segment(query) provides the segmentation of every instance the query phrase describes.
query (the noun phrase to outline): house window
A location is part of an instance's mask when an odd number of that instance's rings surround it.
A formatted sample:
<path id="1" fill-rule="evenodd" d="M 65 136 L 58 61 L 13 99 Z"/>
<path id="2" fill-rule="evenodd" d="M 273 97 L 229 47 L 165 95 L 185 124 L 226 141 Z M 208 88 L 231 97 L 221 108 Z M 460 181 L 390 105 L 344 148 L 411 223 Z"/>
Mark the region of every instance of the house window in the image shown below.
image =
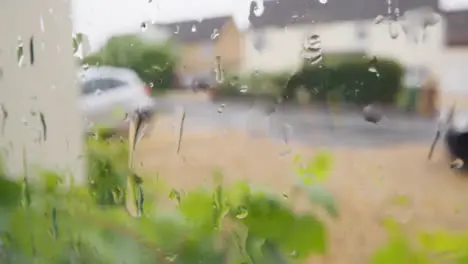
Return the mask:
<path id="1" fill-rule="evenodd" d="M 355 30 L 356 38 L 360 40 L 363 40 L 367 38 L 368 36 L 368 29 L 364 22 L 357 22 L 355 25 Z"/>

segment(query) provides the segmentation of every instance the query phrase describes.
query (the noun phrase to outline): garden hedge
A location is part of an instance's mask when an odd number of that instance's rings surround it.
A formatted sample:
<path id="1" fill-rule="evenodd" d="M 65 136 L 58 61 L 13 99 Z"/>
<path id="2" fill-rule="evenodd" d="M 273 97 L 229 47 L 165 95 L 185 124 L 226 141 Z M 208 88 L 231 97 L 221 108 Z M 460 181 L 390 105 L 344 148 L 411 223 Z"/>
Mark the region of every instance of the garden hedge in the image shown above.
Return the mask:
<path id="1" fill-rule="evenodd" d="M 327 100 L 332 95 L 338 95 L 340 101 L 344 102 L 361 104 L 374 102 L 387 103 L 394 103 L 401 87 L 401 82 L 403 75 L 403 69 L 397 62 L 387 59 L 370 59 L 361 56 L 358 58 L 349 59 L 333 65 L 306 65 L 299 71 L 292 76 L 283 90 L 283 96 L 287 99 L 293 99 L 296 91 L 300 86 L 309 91 L 313 100 Z"/>

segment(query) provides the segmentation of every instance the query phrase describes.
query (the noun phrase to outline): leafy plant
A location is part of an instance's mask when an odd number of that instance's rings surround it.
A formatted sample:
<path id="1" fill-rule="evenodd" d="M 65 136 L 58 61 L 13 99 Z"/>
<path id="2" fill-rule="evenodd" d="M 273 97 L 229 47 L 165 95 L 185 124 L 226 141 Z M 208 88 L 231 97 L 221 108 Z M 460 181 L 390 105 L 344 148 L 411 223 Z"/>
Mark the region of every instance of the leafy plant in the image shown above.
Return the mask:
<path id="1" fill-rule="evenodd" d="M 279 196 L 255 190 L 246 182 L 240 181 L 229 185 L 223 184 L 221 172 L 215 172 L 215 186 L 211 189 L 197 189 L 185 192 L 158 188 L 176 202 L 171 210 L 163 210 L 155 200 L 148 203 L 142 217 L 134 218 L 127 213 L 122 206 L 102 208 L 101 204 L 118 204 L 117 200 L 108 197 L 116 186 L 122 187 L 122 181 L 110 181 L 122 167 L 122 162 L 128 154 L 123 146 L 114 141 L 90 140 L 87 159 L 90 164 L 90 181 L 95 181 L 87 187 L 73 186 L 65 189 L 62 177 L 52 172 L 41 172 L 41 181 L 36 184 L 23 183 L 1 178 L 0 208 L 2 212 L 0 219 L 1 246 L 0 251 L 1 263 L 176 263 L 286 263 L 291 259 L 303 260 L 315 254 L 323 254 L 327 248 L 326 228 L 320 219 L 311 213 L 297 213 Z M 145 193 L 154 200 L 158 197 L 150 192 L 155 189 L 154 182 L 146 179 L 142 184 Z M 319 174 L 326 172 L 319 156 L 312 164 L 309 170 Z"/>

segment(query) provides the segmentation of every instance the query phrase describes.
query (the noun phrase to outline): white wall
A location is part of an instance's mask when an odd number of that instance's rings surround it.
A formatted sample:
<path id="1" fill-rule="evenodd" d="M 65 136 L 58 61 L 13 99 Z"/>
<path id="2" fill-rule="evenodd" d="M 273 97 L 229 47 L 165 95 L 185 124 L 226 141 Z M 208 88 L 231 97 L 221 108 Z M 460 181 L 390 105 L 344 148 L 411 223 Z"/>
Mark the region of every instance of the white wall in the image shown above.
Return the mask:
<path id="1" fill-rule="evenodd" d="M 278 28 L 265 28 L 265 48 L 261 51 L 257 51 L 253 45 L 253 41 L 255 32 L 247 32 L 248 36 L 245 45 L 245 54 L 244 71 L 248 72 L 257 69 L 263 71 L 292 71 L 301 65 L 302 62 L 301 53 L 304 41 L 307 36 L 311 34 L 315 34 L 319 35 L 322 43 L 322 48 L 324 52 L 333 52 L 354 51 L 364 49 L 365 41 L 356 38 L 354 24 L 345 22 L 343 23 L 332 23 L 324 25 L 315 24 L 294 26 L 288 27 L 284 29 Z"/>
<path id="2" fill-rule="evenodd" d="M 264 50 L 259 52 L 253 47 L 253 33 L 249 32 L 245 47 L 245 56 L 244 71 L 252 71 L 256 69 L 267 71 L 280 71 L 287 70 L 291 71 L 300 66 L 301 62 L 300 54 L 305 37 L 309 34 L 316 34 L 320 36 L 323 52 L 345 52 L 362 51 L 370 55 L 391 57 L 406 65 L 422 64 L 427 65 L 436 71 L 441 67 L 440 63 L 443 50 L 443 22 L 427 30 L 427 39 L 423 44 L 417 45 L 413 44 L 404 34 L 401 27 L 397 27 L 398 36 L 395 40 L 390 36 L 388 23 L 376 25 L 373 21 L 361 21 L 359 22 L 342 22 L 293 26 L 285 29 L 271 28 L 265 28 L 266 45 Z M 367 38 L 358 38 L 356 23 L 367 30 Z"/>
<path id="3" fill-rule="evenodd" d="M 0 67 L 3 73 L 0 79 L 0 102 L 8 113 L 5 123 L 5 130 L 0 132 L 0 146 L 6 156 L 5 162 L 9 171 L 15 175 L 23 174 L 23 148 L 31 170 L 35 165 L 43 168 L 63 170 L 72 173 L 78 182 L 84 182 L 85 178 L 82 155 L 83 142 L 82 135 L 81 115 L 77 105 L 78 91 L 74 82 L 75 72 L 72 54 L 72 30 L 70 18 L 70 4 L 63 0 L 44 0 L 40 1 L 30 0 L 2 0 L 0 4 Z M 22 66 L 18 67 L 17 56 L 18 36 L 24 40 L 24 57 Z M 34 65 L 30 63 L 31 54 L 29 47 L 29 41 L 32 36 L 34 40 Z M 47 130 L 47 137 L 43 138 L 43 130 L 40 118 L 40 111 L 44 114 Z M 0 110 L 0 127 L 4 118 Z"/>

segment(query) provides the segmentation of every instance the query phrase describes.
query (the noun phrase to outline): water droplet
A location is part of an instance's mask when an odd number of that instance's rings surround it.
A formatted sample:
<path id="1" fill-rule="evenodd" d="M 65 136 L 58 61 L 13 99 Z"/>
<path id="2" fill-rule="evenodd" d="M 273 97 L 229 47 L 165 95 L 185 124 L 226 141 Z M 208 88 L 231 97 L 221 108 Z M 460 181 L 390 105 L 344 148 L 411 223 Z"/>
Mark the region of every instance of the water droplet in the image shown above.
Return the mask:
<path id="1" fill-rule="evenodd" d="M 211 35 L 211 39 L 214 40 L 218 38 L 219 36 L 219 34 L 218 29 L 214 29 Z"/>
<path id="2" fill-rule="evenodd" d="M 398 38 L 399 34 L 399 30 L 398 25 L 396 22 L 392 21 L 391 20 L 388 24 L 388 28 L 389 34 L 392 39 L 394 39 Z"/>
<path id="3" fill-rule="evenodd" d="M 179 25 L 177 25 L 175 30 L 174 33 L 174 34 L 178 34 L 180 30 L 180 29 Z"/>
<path id="4" fill-rule="evenodd" d="M 215 76 L 215 78 L 218 83 L 222 83 L 224 80 L 224 74 L 221 63 L 221 56 L 217 56 L 216 59 Z"/>
<path id="5" fill-rule="evenodd" d="M 219 114 L 223 113 L 223 112 L 225 108 L 225 104 L 221 104 L 217 111 Z"/>
<path id="6" fill-rule="evenodd" d="M 248 211 L 246 207 L 244 206 L 240 206 L 238 209 L 238 211 L 236 215 L 236 218 L 241 219 L 245 219 L 248 215 Z"/>
<path id="7" fill-rule="evenodd" d="M 319 36 L 315 34 L 308 36 L 304 41 L 302 55 L 302 57 L 306 60 L 311 64 L 316 64 L 322 60 L 323 56 L 322 57 L 321 41 Z"/>
<path id="8" fill-rule="evenodd" d="M 327 4 L 328 0 L 319 0 L 319 3 L 323 4 Z"/>
<path id="9" fill-rule="evenodd" d="M 375 24 L 379 24 L 383 22 L 385 19 L 386 18 L 382 15 L 378 15 L 374 20 L 374 21 Z"/>
<path id="10" fill-rule="evenodd" d="M 23 117 L 22 119 L 21 117 L 21 121 L 25 127 L 26 126 L 28 125 L 28 120 L 27 122 L 26 118 Z"/>
<path id="11" fill-rule="evenodd" d="M 240 92 L 242 93 L 246 93 L 248 90 L 248 86 L 244 84 L 244 86 L 243 84 L 240 88 Z"/>
<path id="12" fill-rule="evenodd" d="M 377 73 L 377 70 L 375 66 L 370 66 L 368 69 L 369 72 Z"/>
<path id="13" fill-rule="evenodd" d="M 95 92 L 95 95 L 99 95 L 98 96 L 102 94 L 102 90 L 101 89 L 97 89 Z"/>
<path id="14" fill-rule="evenodd" d="M 82 66 L 83 70 L 85 70 L 89 69 L 90 65 L 89 67 L 89 64 L 83 64 Z"/>
<path id="15" fill-rule="evenodd" d="M 140 25 L 140 29 L 143 31 L 147 31 L 145 30 L 149 27 L 148 26 L 147 22 L 142 22 Z"/>
<path id="16" fill-rule="evenodd" d="M 191 32 L 196 32 L 197 30 L 196 26 L 194 25 L 192 25 Z"/>
<path id="17" fill-rule="evenodd" d="M 40 17 L 40 27 L 42 32 L 45 32 L 44 21 L 42 15 Z"/>
<path id="18" fill-rule="evenodd" d="M 372 104 L 369 104 L 363 108 L 363 113 L 364 119 L 368 122 L 376 124 L 381 121 L 382 117 L 382 114 L 380 110 Z"/>
<path id="19" fill-rule="evenodd" d="M 19 35 L 18 39 L 17 50 L 17 62 L 19 67 L 21 67 L 23 66 L 24 56 L 24 47 L 22 38 Z"/>
<path id="20" fill-rule="evenodd" d="M 258 17 L 262 15 L 264 11 L 264 5 L 263 0 L 255 0 L 254 3 L 256 4 L 251 12 L 253 11 L 253 14 Z"/>

